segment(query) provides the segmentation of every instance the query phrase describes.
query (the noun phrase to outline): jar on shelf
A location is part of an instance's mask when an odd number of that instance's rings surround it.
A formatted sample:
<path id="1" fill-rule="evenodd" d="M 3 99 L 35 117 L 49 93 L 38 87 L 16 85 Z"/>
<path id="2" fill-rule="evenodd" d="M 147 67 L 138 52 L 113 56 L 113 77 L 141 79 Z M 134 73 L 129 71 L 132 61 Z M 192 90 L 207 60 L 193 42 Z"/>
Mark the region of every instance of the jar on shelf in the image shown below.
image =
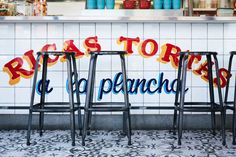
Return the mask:
<path id="1" fill-rule="evenodd" d="M 211 8 L 211 5 L 212 1 L 210 0 L 206 0 L 206 8 Z"/>
<path id="2" fill-rule="evenodd" d="M 124 0 L 123 3 L 123 8 L 126 9 L 135 9 L 136 5 L 136 0 Z"/>
<path id="3" fill-rule="evenodd" d="M 25 3 L 25 16 L 33 16 L 34 8 L 33 1 L 31 0 L 26 0 Z"/>
<path id="4" fill-rule="evenodd" d="M 218 6 L 218 1 L 216 0 L 212 0 L 211 7 L 212 8 L 217 8 Z"/>
<path id="5" fill-rule="evenodd" d="M 47 1 L 45 0 L 34 0 L 33 7 L 33 16 L 46 16 L 47 14 Z"/>
<path id="6" fill-rule="evenodd" d="M 193 8 L 199 8 L 200 0 L 193 0 Z"/>
<path id="7" fill-rule="evenodd" d="M 139 9 L 150 9 L 151 7 L 151 1 L 149 0 L 139 0 Z"/>
<path id="8" fill-rule="evenodd" d="M 231 4 L 230 0 L 218 0 L 218 8 L 231 8 Z"/>
<path id="9" fill-rule="evenodd" d="M 230 8 L 234 8 L 234 6 L 235 0 L 230 0 Z"/>
<path id="10" fill-rule="evenodd" d="M 47 0 L 42 0 L 41 3 L 41 14 L 42 16 L 46 16 L 47 14 Z"/>
<path id="11" fill-rule="evenodd" d="M 199 8 L 206 8 L 206 1 L 204 0 L 200 0 L 199 3 Z"/>

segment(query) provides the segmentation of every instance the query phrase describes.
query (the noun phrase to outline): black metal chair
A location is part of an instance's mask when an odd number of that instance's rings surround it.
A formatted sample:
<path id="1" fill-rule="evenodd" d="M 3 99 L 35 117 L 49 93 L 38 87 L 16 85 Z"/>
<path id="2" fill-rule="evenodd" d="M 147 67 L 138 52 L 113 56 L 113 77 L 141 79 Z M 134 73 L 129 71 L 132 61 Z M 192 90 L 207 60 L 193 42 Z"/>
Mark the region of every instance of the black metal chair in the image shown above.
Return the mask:
<path id="1" fill-rule="evenodd" d="M 88 130 L 89 131 L 91 127 L 91 124 L 92 112 L 96 111 L 99 112 L 112 112 L 110 111 L 117 112 L 123 112 L 123 130 L 126 135 L 127 135 L 128 139 L 128 145 L 131 145 L 131 132 L 130 111 L 130 106 L 128 94 L 127 89 L 127 78 L 126 73 L 125 60 L 124 55 L 128 53 L 125 51 L 99 51 L 97 52 L 91 52 L 91 57 L 89 67 L 88 82 L 87 87 L 87 91 L 84 110 L 84 117 L 83 121 L 84 127 L 83 125 L 82 144 L 84 147 L 85 143 L 85 139 L 87 134 L 89 134 Z M 93 102 L 94 87 L 95 79 L 96 67 L 97 57 L 103 55 L 119 55 L 121 60 L 121 64 L 123 80 L 123 84 L 124 98 L 124 102 Z"/>
<path id="2" fill-rule="evenodd" d="M 236 80 L 235 82 L 234 91 L 233 95 L 234 93 L 234 100 L 232 101 L 228 101 L 229 86 L 230 82 L 230 75 L 228 75 L 226 89 L 225 94 L 225 98 L 224 102 L 226 106 L 225 105 L 225 109 L 228 109 L 233 110 L 233 119 L 232 126 L 233 138 L 233 142 L 232 142 L 234 146 L 236 143 Z M 231 73 L 232 65 L 232 63 L 234 55 L 236 55 L 236 51 L 232 51 L 231 53 L 230 51 L 230 56 L 228 68 L 228 72 Z"/>
<path id="3" fill-rule="evenodd" d="M 29 114 L 28 124 L 27 139 L 27 145 L 30 145 L 30 137 L 32 125 L 32 120 L 33 112 L 39 112 L 39 127 L 40 135 L 41 137 L 43 133 L 44 121 L 44 113 L 47 112 L 69 112 L 70 114 L 70 122 L 71 130 L 72 146 L 76 145 L 75 144 L 75 111 L 78 111 L 78 123 L 80 131 L 80 135 L 82 130 L 81 115 L 80 104 L 79 93 L 77 68 L 76 66 L 75 53 L 73 52 L 58 52 L 52 51 L 54 52 L 38 52 L 36 61 L 35 70 L 32 89 L 30 105 Z M 49 55 L 58 56 L 66 56 L 67 62 L 68 87 L 69 91 L 69 102 L 45 102 L 46 83 L 47 75 L 47 64 L 49 56 Z M 43 58 L 42 77 L 42 90 L 40 98 L 40 103 L 38 103 L 34 104 L 35 93 L 37 78 L 39 63 L 39 61 L 41 57 Z M 73 72 L 74 74 L 74 78 L 76 93 L 77 103 L 74 103 L 73 88 Z"/>
<path id="4" fill-rule="evenodd" d="M 178 118 L 178 145 L 181 145 L 182 132 L 183 126 L 183 116 L 184 112 L 211 112 L 211 120 L 213 133 L 215 136 L 215 112 L 220 112 L 221 114 L 221 118 L 222 140 L 222 144 L 225 145 L 225 112 L 223 103 L 222 94 L 220 86 L 219 71 L 217 56 L 217 52 L 180 52 L 180 57 L 178 71 L 178 75 L 177 88 L 175 98 L 175 106 L 173 124 L 173 128 L 174 134 L 177 127 L 177 111 L 179 111 Z M 210 98 L 210 102 L 185 102 L 186 75 L 187 71 L 188 57 L 191 55 L 197 55 L 206 56 L 208 64 L 208 72 L 209 86 Z M 214 58 L 216 73 L 218 91 L 219 99 L 219 104 L 216 103 L 214 97 L 213 81 L 212 66 L 212 57 Z"/>

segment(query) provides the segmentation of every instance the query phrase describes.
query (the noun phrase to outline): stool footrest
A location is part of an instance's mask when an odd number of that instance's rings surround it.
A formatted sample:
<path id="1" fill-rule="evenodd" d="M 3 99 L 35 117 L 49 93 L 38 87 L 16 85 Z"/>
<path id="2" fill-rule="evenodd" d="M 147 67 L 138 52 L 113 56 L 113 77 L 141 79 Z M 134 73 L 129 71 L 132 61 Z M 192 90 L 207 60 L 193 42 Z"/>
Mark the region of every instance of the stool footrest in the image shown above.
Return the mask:
<path id="1" fill-rule="evenodd" d="M 226 104 L 225 108 L 227 109 L 234 110 L 234 101 L 228 101 L 223 103 L 225 103 Z"/>
<path id="2" fill-rule="evenodd" d="M 102 107 L 98 106 L 100 107 L 91 107 L 86 110 L 91 111 L 107 112 L 114 112 L 127 111 L 130 109 L 126 107 Z"/>
<path id="3" fill-rule="evenodd" d="M 223 102 L 228 105 L 233 105 L 234 103 L 234 101 L 226 101 L 228 102 Z"/>
<path id="4" fill-rule="evenodd" d="M 110 111 L 116 112 L 123 111 L 127 111 L 131 108 L 129 107 L 126 107 L 126 106 L 125 102 L 97 102 L 95 103 L 90 103 L 91 107 L 90 107 L 86 110 L 91 111 L 107 112 L 112 112 Z M 130 102 L 129 105 L 130 106 Z"/>
<path id="5" fill-rule="evenodd" d="M 71 109 L 70 106 L 69 102 L 46 102 L 45 104 L 44 102 L 44 106 L 45 107 L 41 108 L 42 104 L 40 103 L 36 103 L 38 104 L 33 105 L 32 112 L 70 112 L 78 110 L 80 108 L 80 104 L 76 103 L 74 103 L 74 109 Z"/>
<path id="6" fill-rule="evenodd" d="M 191 105 L 195 105 L 193 106 L 202 105 L 211 105 L 212 103 L 208 102 L 184 102 L 184 105 L 188 105 L 186 106 Z M 214 103 L 213 104 L 216 106 L 218 106 L 220 104 Z M 180 105 L 180 103 L 176 103 L 174 104 Z"/>
<path id="7" fill-rule="evenodd" d="M 222 107 L 216 107 L 213 109 L 210 107 L 184 107 L 183 111 L 192 112 L 213 112 L 211 111 L 215 112 L 219 112 L 222 111 L 221 108 Z M 178 110 L 180 110 L 180 107 L 175 108 Z"/>
<path id="8" fill-rule="evenodd" d="M 125 106 L 125 102 L 99 102 L 93 103 L 92 101 L 91 105 L 94 106 L 123 106 L 121 107 Z M 129 102 L 129 107 L 131 105 Z"/>
<path id="9" fill-rule="evenodd" d="M 234 110 L 234 106 L 228 106 L 227 104 L 226 109 Z"/>

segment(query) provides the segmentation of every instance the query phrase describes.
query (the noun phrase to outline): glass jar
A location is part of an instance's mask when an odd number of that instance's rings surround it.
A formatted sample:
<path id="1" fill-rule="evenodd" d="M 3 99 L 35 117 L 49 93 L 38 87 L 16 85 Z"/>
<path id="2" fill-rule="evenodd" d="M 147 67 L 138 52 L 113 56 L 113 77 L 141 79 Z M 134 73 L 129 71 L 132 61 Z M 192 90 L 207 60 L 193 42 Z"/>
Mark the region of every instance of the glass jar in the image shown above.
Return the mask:
<path id="1" fill-rule="evenodd" d="M 204 0 L 200 0 L 199 4 L 199 8 L 206 8 L 206 1 Z"/>
<path id="2" fill-rule="evenodd" d="M 212 0 L 211 8 L 217 8 L 218 6 L 218 1 L 216 0 Z"/>
<path id="3" fill-rule="evenodd" d="M 235 0 L 230 0 L 230 8 L 234 8 L 234 6 Z"/>
<path id="4" fill-rule="evenodd" d="M 231 2 L 230 1 L 232 0 L 218 0 L 218 8 L 231 8 Z"/>
<path id="5" fill-rule="evenodd" d="M 193 8 L 199 8 L 199 6 L 200 0 L 193 0 Z"/>
<path id="6" fill-rule="evenodd" d="M 26 2 L 25 5 L 25 16 L 33 16 L 33 10 L 34 6 L 33 8 L 33 3 Z"/>
<path id="7" fill-rule="evenodd" d="M 46 16 L 47 14 L 47 0 L 42 0 L 41 3 L 41 16 Z"/>
<path id="8" fill-rule="evenodd" d="M 212 1 L 210 0 L 206 0 L 206 8 L 211 8 L 211 5 Z"/>

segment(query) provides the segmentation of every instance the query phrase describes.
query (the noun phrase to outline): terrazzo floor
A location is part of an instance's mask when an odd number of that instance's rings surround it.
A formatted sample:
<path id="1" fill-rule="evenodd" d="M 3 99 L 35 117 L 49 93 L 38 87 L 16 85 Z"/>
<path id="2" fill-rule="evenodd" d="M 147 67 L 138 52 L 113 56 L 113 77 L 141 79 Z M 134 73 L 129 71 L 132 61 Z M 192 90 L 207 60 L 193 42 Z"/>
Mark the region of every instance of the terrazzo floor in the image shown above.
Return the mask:
<path id="1" fill-rule="evenodd" d="M 203 157 L 236 157 L 236 146 L 232 145 L 232 133 L 227 132 L 227 145 L 222 147 L 220 134 L 218 131 L 216 136 L 213 136 L 210 131 L 203 130 L 189 131 L 184 131 L 183 135 L 182 146 L 178 146 L 177 143 L 176 136 L 166 130 L 150 131 L 132 131 L 132 146 L 127 146 L 127 138 L 121 135 L 120 131 L 92 131 L 90 135 L 86 137 L 86 146 L 81 146 L 81 137 L 77 134 L 76 141 L 76 146 L 71 146 L 70 132 L 69 130 L 63 131 L 58 130 L 52 131 L 45 131 L 44 135 L 40 138 L 37 131 L 33 131 L 31 138 L 31 146 L 26 145 L 26 130 L 13 130 L 9 131 L 3 130 L 0 133 L 0 157 L 131 157 Z"/>

